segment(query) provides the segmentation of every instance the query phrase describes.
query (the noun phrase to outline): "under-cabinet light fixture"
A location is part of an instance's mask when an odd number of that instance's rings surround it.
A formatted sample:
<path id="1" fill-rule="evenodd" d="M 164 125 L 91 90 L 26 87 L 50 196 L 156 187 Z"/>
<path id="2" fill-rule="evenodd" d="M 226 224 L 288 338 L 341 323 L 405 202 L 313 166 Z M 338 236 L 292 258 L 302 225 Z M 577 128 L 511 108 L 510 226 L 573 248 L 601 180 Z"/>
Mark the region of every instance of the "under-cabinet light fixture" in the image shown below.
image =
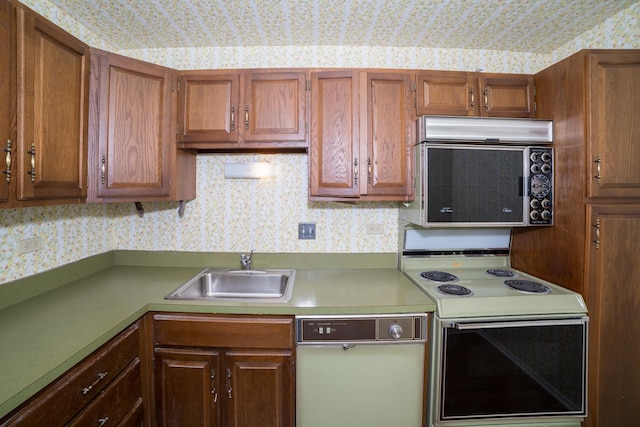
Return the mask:
<path id="1" fill-rule="evenodd" d="M 226 179 L 235 179 L 239 178 L 252 179 L 264 179 L 275 178 L 275 165 L 267 162 L 245 162 L 241 163 L 226 163 L 225 166 L 224 175 Z"/>

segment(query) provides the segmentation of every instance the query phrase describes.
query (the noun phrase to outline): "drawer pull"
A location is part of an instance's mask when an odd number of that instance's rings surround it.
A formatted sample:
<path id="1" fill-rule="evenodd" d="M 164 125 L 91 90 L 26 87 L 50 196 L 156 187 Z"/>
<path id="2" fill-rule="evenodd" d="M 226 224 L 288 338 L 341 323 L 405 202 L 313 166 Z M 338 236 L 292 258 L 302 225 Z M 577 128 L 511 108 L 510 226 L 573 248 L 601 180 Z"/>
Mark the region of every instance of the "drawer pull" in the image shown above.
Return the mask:
<path id="1" fill-rule="evenodd" d="M 108 375 L 108 373 L 106 372 L 102 372 L 98 374 L 98 378 L 90 385 L 89 386 L 82 389 L 82 394 L 85 395 L 89 393 L 100 381 Z"/>
<path id="2" fill-rule="evenodd" d="M 100 427 L 105 426 L 109 419 L 108 417 L 105 417 L 103 418 L 98 419 L 98 424 Z"/>

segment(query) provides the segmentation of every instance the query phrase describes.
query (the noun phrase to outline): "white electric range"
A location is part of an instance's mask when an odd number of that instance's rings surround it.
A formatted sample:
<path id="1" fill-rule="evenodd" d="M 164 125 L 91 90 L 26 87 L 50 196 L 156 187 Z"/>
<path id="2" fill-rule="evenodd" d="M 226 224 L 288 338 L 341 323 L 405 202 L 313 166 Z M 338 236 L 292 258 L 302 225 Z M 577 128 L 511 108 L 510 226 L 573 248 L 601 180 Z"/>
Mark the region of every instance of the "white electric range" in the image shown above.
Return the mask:
<path id="1" fill-rule="evenodd" d="M 428 427 L 479 426 L 578 427 L 586 415 L 588 318 L 586 306 L 580 294 L 510 267 L 509 256 L 510 229 L 424 229 L 413 226 L 402 227 L 403 249 L 400 259 L 400 269 L 436 303 L 437 308 L 431 330 L 428 414 Z"/>

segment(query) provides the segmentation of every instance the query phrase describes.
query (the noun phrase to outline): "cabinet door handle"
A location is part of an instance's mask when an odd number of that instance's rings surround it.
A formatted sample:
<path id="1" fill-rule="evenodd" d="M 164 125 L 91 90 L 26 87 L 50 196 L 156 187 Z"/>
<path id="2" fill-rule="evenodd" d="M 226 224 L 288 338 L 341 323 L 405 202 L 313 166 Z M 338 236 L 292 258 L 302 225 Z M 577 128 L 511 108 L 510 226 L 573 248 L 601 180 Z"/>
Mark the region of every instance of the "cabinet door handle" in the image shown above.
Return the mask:
<path id="1" fill-rule="evenodd" d="M 227 369 L 227 387 L 228 399 L 232 399 L 232 395 L 231 376 L 231 371 L 228 367 Z"/>
<path id="2" fill-rule="evenodd" d="M 596 223 L 593 227 L 595 228 L 595 240 L 593 240 L 593 244 L 594 242 L 596 246 L 596 249 L 599 249 L 600 243 L 600 219 L 596 219 Z"/>
<path id="3" fill-rule="evenodd" d="M 108 375 L 108 372 L 100 372 L 97 378 L 93 383 L 86 387 L 81 390 L 83 395 L 85 395 L 89 393 L 98 383 Z"/>
<path id="4" fill-rule="evenodd" d="M 6 147 L 4 150 L 5 154 L 6 152 L 5 160 L 6 170 L 2 172 L 6 175 L 6 182 L 10 182 L 11 180 L 11 168 L 10 170 L 12 160 L 11 156 L 12 150 L 12 143 L 10 139 L 9 138 L 6 142 Z"/>
<path id="5" fill-rule="evenodd" d="M 483 92 L 483 96 L 484 106 L 485 111 L 488 111 L 488 89 L 489 88 L 485 87 Z"/>
<path id="6" fill-rule="evenodd" d="M 475 110 L 475 95 L 474 86 L 471 86 L 470 91 L 470 106 L 471 110 Z"/>
<path id="7" fill-rule="evenodd" d="M 249 130 L 249 109 L 248 105 L 245 105 L 245 129 L 248 130 Z"/>
<path id="8" fill-rule="evenodd" d="M 369 157 L 367 162 L 368 164 L 368 183 L 371 184 L 372 182 L 372 163 L 370 158 Z"/>
<path id="9" fill-rule="evenodd" d="M 30 161 L 31 169 L 28 173 L 31 177 L 31 182 L 35 184 L 36 176 L 35 168 L 36 164 L 35 155 L 36 153 L 34 144 L 31 145 L 31 149 L 27 152 L 30 156 Z"/>
<path id="10" fill-rule="evenodd" d="M 105 155 L 102 155 L 101 160 L 101 183 L 104 184 L 105 184 L 106 178 L 106 160 Z"/>
<path id="11" fill-rule="evenodd" d="M 601 182 L 601 157 L 602 156 L 598 155 L 596 160 L 593 162 L 596 163 L 596 175 L 593 177 L 596 178 L 598 184 L 602 183 Z"/>
<path id="12" fill-rule="evenodd" d="M 231 107 L 231 121 L 230 125 L 231 127 L 231 131 L 235 130 L 235 107 L 233 104 Z"/>
<path id="13" fill-rule="evenodd" d="M 358 186 L 358 158 L 354 159 L 354 186 Z"/>

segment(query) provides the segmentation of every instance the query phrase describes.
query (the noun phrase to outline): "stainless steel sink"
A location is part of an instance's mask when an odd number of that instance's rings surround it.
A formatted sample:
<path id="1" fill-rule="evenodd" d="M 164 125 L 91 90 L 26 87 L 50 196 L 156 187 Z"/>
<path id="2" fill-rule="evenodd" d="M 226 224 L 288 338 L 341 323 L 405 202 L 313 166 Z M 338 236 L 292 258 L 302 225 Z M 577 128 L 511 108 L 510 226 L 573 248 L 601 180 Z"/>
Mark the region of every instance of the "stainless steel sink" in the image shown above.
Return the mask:
<path id="1" fill-rule="evenodd" d="M 292 295 L 295 276 L 295 269 L 244 270 L 206 269 L 165 297 L 167 299 L 196 300 L 275 302 L 288 302 Z"/>

